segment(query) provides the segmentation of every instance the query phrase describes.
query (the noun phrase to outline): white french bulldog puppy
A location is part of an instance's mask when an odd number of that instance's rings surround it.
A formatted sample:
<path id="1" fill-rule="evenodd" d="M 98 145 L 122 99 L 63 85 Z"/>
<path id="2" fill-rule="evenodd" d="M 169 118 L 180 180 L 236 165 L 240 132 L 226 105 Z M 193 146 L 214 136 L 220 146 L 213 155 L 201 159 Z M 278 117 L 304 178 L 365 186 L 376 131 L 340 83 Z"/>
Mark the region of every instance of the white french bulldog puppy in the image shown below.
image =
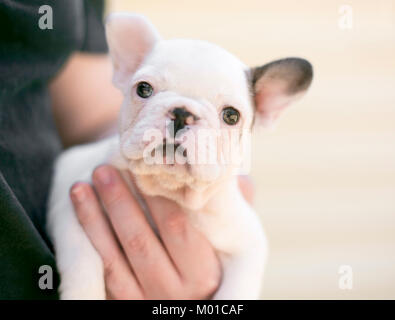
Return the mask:
<path id="1" fill-rule="evenodd" d="M 249 135 L 255 122 L 272 123 L 283 110 L 306 91 L 312 81 L 312 67 L 306 60 L 297 58 L 282 59 L 256 68 L 248 68 L 234 56 L 218 46 L 198 40 L 163 40 L 151 24 L 141 15 L 119 13 L 110 15 L 106 24 L 106 34 L 114 69 L 114 84 L 124 93 L 124 101 L 120 112 L 119 135 L 99 142 L 72 148 L 60 155 L 56 163 L 49 203 L 48 230 L 55 247 L 58 268 L 61 278 L 60 293 L 61 299 L 105 299 L 105 286 L 101 259 L 81 227 L 74 212 L 68 190 L 76 180 L 89 181 L 95 167 L 103 163 L 111 163 L 122 171 L 130 170 L 141 193 L 146 195 L 167 197 L 180 204 L 191 221 L 210 241 L 218 253 L 223 269 L 222 283 L 213 298 L 218 299 L 255 299 L 259 297 L 267 251 L 267 244 L 259 219 L 240 193 L 237 182 L 237 175 L 241 166 L 239 161 L 218 161 L 228 149 L 237 150 L 236 154 L 248 157 L 244 148 L 240 148 L 244 137 Z M 217 144 L 205 143 L 200 150 L 185 140 L 196 141 L 201 132 L 227 133 L 237 131 L 237 138 L 227 142 L 223 136 L 217 136 Z M 196 154 L 214 151 L 215 156 L 212 162 L 196 161 Z M 173 163 L 166 158 L 171 155 L 179 160 Z"/>

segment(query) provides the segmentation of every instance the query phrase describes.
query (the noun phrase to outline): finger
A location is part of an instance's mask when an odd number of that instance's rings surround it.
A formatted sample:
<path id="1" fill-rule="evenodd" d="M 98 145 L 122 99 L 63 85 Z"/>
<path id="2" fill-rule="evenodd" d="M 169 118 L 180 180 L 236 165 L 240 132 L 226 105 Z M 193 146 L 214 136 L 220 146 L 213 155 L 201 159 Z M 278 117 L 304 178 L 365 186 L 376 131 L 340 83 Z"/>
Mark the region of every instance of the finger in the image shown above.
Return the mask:
<path id="1" fill-rule="evenodd" d="M 112 231 L 111 227 L 104 214 L 97 198 L 90 185 L 86 183 L 77 183 L 71 189 L 71 198 L 79 221 L 91 242 L 101 257 L 103 262 L 105 279 L 106 285 L 106 289 L 113 298 L 122 298 L 138 299 L 142 298 L 142 292 L 132 272 L 129 267 L 127 262 L 121 251 Z"/>
<path id="2" fill-rule="evenodd" d="M 152 298 L 157 298 L 165 296 L 167 292 L 172 292 L 174 286 L 179 285 L 180 279 L 167 253 L 147 221 L 138 203 L 134 198 L 118 171 L 110 166 L 101 166 L 94 171 L 93 178 L 94 185 L 97 190 L 105 209 L 108 214 L 114 229 L 136 276 L 143 289 L 143 291 L 150 294 Z"/>
<path id="3" fill-rule="evenodd" d="M 220 281 L 221 275 L 221 270 L 217 256 L 210 242 L 197 230 L 192 226 L 186 213 L 182 211 L 180 207 L 173 202 L 162 197 L 146 197 L 146 200 L 165 246 L 181 275 L 184 283 L 190 284 L 196 287 L 192 289 L 195 294 L 200 295 L 196 291 L 202 290 L 205 294 L 209 294 L 215 291 Z M 199 215 L 205 213 L 195 213 Z"/>
<path id="4" fill-rule="evenodd" d="M 245 175 L 239 175 L 238 178 L 239 187 L 246 201 L 251 205 L 253 204 L 254 200 L 254 185 L 252 180 L 249 176 Z"/>

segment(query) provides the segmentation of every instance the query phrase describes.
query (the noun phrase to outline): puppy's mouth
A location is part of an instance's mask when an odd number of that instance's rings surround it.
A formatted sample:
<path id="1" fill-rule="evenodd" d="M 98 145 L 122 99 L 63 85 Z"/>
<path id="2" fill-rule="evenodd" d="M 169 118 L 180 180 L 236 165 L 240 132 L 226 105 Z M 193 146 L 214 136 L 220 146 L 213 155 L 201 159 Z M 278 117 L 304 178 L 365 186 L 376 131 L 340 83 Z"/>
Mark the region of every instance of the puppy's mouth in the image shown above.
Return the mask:
<path id="1" fill-rule="evenodd" d="M 163 143 L 159 145 L 151 151 L 150 155 L 154 158 L 157 157 L 163 159 L 163 164 L 168 165 L 175 165 L 180 164 L 190 166 L 187 164 L 188 150 L 179 143 L 169 143 L 164 139 Z M 181 163 L 177 160 L 183 160 Z"/>

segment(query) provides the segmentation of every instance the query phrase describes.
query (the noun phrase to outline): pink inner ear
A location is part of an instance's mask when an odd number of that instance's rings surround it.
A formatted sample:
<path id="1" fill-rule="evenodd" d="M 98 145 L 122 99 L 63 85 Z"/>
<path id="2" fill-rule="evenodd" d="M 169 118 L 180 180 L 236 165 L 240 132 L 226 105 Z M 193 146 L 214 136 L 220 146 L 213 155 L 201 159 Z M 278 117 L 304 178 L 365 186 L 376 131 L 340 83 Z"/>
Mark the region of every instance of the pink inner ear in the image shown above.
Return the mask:
<path id="1" fill-rule="evenodd" d="M 126 85 L 129 78 L 138 68 L 146 56 L 152 49 L 159 37 L 158 33 L 145 17 L 136 14 L 114 13 L 109 16 L 106 26 L 106 31 L 107 39 L 114 68 L 114 75 L 113 79 L 115 85 L 122 89 Z"/>
<path id="2" fill-rule="evenodd" d="M 279 116 L 283 110 L 287 108 L 297 97 L 292 95 L 287 95 L 287 83 L 279 79 L 266 79 L 263 76 L 258 82 L 256 86 L 255 102 L 256 106 L 256 114 L 258 118 L 263 124 L 268 125 L 272 124 Z"/>

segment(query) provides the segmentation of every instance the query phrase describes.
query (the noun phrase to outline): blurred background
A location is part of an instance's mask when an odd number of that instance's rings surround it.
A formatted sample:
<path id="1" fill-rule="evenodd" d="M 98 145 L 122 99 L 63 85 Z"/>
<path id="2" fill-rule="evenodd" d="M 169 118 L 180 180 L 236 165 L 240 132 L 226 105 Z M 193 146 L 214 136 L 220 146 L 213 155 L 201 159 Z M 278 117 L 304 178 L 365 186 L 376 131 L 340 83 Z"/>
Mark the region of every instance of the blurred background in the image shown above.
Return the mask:
<path id="1" fill-rule="evenodd" d="M 286 56 L 301 56 L 311 61 L 315 69 L 315 78 L 308 94 L 282 117 L 274 130 L 257 132 L 254 139 L 252 173 L 256 186 L 256 207 L 269 239 L 270 251 L 262 292 L 263 299 L 395 299 L 395 0 L 316 1 L 208 0 L 193 1 L 171 0 L 114 0 L 107 3 L 107 11 L 131 11 L 144 14 L 151 20 L 165 38 L 196 38 L 213 42 L 227 49 L 252 67 Z M 342 289 L 340 270 L 342 266 L 351 266 L 352 278 L 351 289 Z"/>

